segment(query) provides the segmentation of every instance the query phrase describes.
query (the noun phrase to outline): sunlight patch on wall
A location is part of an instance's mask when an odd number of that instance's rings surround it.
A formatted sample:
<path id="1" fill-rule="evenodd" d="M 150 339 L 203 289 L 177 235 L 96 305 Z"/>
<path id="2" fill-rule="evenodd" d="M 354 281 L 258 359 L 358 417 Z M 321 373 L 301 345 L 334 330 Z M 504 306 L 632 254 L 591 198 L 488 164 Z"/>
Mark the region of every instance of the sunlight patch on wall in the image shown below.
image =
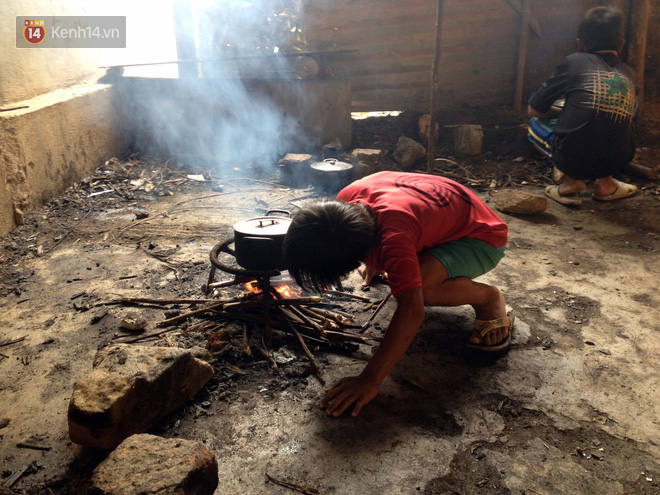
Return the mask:
<path id="1" fill-rule="evenodd" d="M 396 116 L 400 115 L 403 111 L 377 111 L 373 112 L 351 112 L 351 118 L 355 120 L 359 120 L 368 118 L 379 117 Z"/>

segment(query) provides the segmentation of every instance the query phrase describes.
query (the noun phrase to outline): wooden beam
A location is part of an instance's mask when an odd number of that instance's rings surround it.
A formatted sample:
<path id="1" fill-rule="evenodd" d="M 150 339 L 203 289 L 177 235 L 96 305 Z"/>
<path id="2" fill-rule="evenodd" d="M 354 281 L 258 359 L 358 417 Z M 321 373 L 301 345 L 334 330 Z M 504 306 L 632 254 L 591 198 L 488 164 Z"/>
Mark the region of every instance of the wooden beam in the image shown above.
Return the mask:
<path id="1" fill-rule="evenodd" d="M 514 111 L 521 113 L 523 104 L 522 100 L 523 96 L 524 82 L 529 35 L 530 23 L 531 16 L 532 0 L 523 0 L 520 37 L 515 89 L 514 92 Z"/>
<path id="2" fill-rule="evenodd" d="M 641 112 L 643 111 L 644 103 L 644 83 L 645 61 L 651 6 L 651 0 L 632 0 L 630 14 L 629 26 L 628 55 L 627 62 L 636 70 L 637 82 L 639 89 L 638 98 Z"/>
<path id="3" fill-rule="evenodd" d="M 439 85 L 439 66 L 441 50 L 442 34 L 442 25 L 444 5 L 444 0 L 438 0 L 436 11 L 436 25 L 435 48 L 435 53 L 432 68 L 431 108 L 430 109 L 430 121 L 427 155 L 428 153 L 427 173 L 432 173 L 434 169 L 436 128 L 437 116 L 437 100 Z"/>

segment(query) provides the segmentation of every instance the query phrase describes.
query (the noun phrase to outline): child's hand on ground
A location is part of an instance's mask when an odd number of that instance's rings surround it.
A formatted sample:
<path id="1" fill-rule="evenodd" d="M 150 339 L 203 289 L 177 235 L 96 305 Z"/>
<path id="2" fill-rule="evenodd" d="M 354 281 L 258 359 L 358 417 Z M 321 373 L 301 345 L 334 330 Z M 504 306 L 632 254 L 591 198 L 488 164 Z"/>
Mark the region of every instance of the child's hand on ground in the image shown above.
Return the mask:
<path id="1" fill-rule="evenodd" d="M 377 396 L 379 387 L 378 384 L 366 379 L 361 376 L 344 378 L 335 383 L 326 393 L 320 404 L 321 408 L 325 409 L 327 414 L 337 418 L 340 415 L 353 404 L 356 404 L 350 415 L 354 417 L 358 415 L 363 406 L 367 404 Z"/>
<path id="2" fill-rule="evenodd" d="M 359 273 L 362 277 L 364 279 L 363 286 L 369 286 L 373 280 L 375 278 L 379 276 L 383 278 L 383 280 L 387 280 L 387 275 L 384 271 L 380 271 L 372 270 L 363 265 L 357 269 Z"/>

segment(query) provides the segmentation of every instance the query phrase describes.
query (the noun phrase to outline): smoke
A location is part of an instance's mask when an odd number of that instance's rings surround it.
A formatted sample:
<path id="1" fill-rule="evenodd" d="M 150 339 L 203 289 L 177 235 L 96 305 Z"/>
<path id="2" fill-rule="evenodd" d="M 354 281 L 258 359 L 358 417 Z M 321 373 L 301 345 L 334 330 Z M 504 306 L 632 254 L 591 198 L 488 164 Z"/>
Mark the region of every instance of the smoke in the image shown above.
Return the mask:
<path id="1" fill-rule="evenodd" d="M 231 0 L 210 1 L 175 2 L 174 13 L 183 17 L 174 20 L 178 30 L 195 36 L 193 40 L 180 36 L 189 48 L 193 46 L 196 63 L 179 65 L 179 79 L 123 78 L 120 92 L 135 150 L 148 153 L 164 155 L 188 162 L 214 166 L 220 172 L 231 169 L 251 167 L 259 169 L 275 166 L 279 158 L 288 152 L 301 152 L 318 149 L 321 145 L 301 122 L 300 113 L 314 106 L 312 91 L 302 91 L 304 82 L 296 78 L 294 67 L 295 57 L 285 56 L 305 48 L 296 0 L 257 0 L 250 2 Z M 192 71 L 195 77 L 184 77 Z M 186 49 L 179 46 L 179 54 Z"/>

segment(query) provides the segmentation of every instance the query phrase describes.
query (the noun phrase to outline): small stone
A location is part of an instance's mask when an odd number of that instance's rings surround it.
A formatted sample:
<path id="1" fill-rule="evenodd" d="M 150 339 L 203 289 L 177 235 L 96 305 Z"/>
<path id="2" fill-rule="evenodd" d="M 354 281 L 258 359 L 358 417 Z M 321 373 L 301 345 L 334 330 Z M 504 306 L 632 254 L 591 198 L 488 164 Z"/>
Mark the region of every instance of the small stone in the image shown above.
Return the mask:
<path id="1" fill-rule="evenodd" d="M 525 214 L 532 215 L 541 213 L 545 211 L 547 207 L 547 198 L 538 195 L 515 189 L 501 189 L 496 196 L 496 208 L 506 213 Z"/>
<path id="2" fill-rule="evenodd" d="M 23 226 L 25 223 L 25 216 L 23 211 L 19 208 L 15 206 L 13 214 L 14 218 L 14 223 L 18 226 Z"/>
<path id="3" fill-rule="evenodd" d="M 108 310 L 104 308 L 99 310 L 92 316 L 91 323 L 93 324 L 97 323 L 104 318 L 108 314 Z"/>

